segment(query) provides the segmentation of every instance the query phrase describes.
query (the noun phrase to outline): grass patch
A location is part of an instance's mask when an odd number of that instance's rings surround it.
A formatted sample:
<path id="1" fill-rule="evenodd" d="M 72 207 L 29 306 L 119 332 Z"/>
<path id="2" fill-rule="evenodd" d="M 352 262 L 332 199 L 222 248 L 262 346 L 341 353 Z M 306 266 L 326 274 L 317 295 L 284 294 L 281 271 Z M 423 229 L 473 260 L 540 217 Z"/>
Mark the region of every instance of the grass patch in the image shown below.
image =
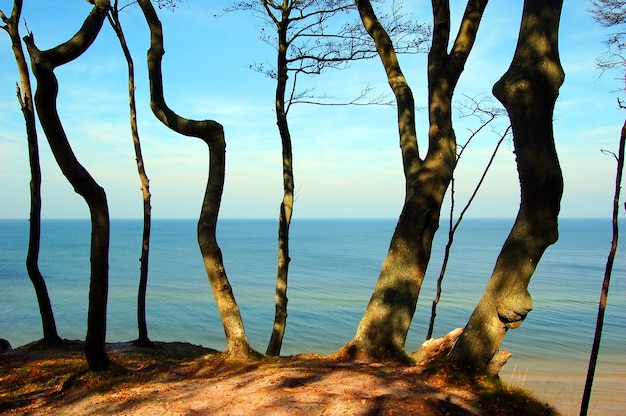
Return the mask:
<path id="1" fill-rule="evenodd" d="M 516 388 L 500 383 L 500 384 L 488 389 L 482 389 L 480 396 L 480 400 L 481 408 L 486 409 L 488 414 L 496 416 L 503 416 L 517 414 L 522 414 L 526 416 L 557 416 L 558 412 L 552 407 L 547 404 L 537 400 L 528 392 L 522 389 Z"/>

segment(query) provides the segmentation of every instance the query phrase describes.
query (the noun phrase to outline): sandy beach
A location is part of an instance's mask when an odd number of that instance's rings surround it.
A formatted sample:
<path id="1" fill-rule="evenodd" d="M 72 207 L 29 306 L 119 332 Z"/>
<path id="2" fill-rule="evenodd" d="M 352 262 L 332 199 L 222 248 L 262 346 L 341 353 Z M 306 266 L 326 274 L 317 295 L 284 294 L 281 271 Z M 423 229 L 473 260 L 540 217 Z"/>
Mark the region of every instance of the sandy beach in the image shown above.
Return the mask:
<path id="1" fill-rule="evenodd" d="M 580 360 L 554 360 L 548 363 L 538 360 L 524 360 L 522 364 L 513 359 L 501 371 L 501 378 L 508 383 L 530 390 L 537 397 L 542 399 L 556 407 L 565 416 L 579 415 L 582 396 L 584 388 L 587 369 L 587 362 Z M 626 361 L 619 361 L 615 359 L 599 362 L 596 369 L 588 414 L 594 416 L 620 416 L 625 414 L 626 404 Z"/>

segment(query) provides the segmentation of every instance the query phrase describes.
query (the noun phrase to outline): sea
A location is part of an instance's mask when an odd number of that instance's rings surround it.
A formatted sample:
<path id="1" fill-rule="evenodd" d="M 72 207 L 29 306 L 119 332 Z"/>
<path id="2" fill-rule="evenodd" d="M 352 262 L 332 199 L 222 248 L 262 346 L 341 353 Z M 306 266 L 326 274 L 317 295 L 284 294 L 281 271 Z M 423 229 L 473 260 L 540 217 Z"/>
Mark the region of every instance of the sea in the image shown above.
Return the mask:
<path id="1" fill-rule="evenodd" d="M 578 414 L 595 327 L 601 289 L 612 236 L 611 219 L 560 219 L 560 239 L 545 252 L 528 287 L 535 306 L 521 327 L 508 333 L 502 346 L 513 354 L 501 374 L 503 380 L 537 394 L 567 415 Z M 291 226 L 288 318 L 282 355 L 310 352 L 320 354 L 332 353 L 351 340 L 374 287 L 396 223 L 394 219 L 294 219 Z M 187 342 L 221 350 L 226 348 L 223 331 L 197 243 L 195 219 L 155 219 L 152 223 L 147 301 L 148 332 L 151 340 Z M 252 347 L 264 353 L 273 325 L 277 237 L 277 220 L 225 219 L 218 221 L 217 236 L 223 254 L 226 271 L 236 297 Z M 512 219 L 463 219 L 455 235 L 437 309 L 434 336 L 438 337 L 466 323 L 487 283 L 501 247 L 513 223 Z M 40 268 L 46 280 L 60 336 L 67 339 L 85 339 L 89 272 L 89 220 L 46 220 L 42 221 Z M 0 337 L 8 340 L 15 348 L 43 337 L 36 298 L 25 268 L 29 221 L 25 220 L 0 220 Z M 626 257 L 619 247 L 613 268 L 599 356 L 589 414 L 598 415 L 624 414 L 626 403 Z M 124 342 L 137 338 L 136 308 L 142 221 L 113 219 L 111 225 L 107 342 Z M 448 220 L 442 220 L 405 348 L 410 352 L 418 349 L 426 335 L 448 233 Z"/>

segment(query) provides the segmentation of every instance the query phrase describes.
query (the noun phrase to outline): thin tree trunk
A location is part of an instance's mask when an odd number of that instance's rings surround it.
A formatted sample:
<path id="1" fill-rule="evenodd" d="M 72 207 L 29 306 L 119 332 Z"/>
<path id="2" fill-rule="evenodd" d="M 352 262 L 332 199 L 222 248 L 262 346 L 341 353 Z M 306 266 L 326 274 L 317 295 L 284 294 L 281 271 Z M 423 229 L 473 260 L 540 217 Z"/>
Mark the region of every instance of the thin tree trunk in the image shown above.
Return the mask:
<path id="1" fill-rule="evenodd" d="M 38 262 L 39 258 L 41 229 L 41 172 L 39 158 L 39 150 L 29 71 L 22 46 L 18 28 L 22 7 L 22 0 L 15 0 L 10 18 L 8 18 L 0 11 L 1 17 L 6 26 L 2 26 L 10 36 L 13 50 L 19 72 L 21 87 L 17 86 L 17 95 L 25 121 L 26 127 L 29 156 L 29 162 L 31 174 L 30 189 L 30 217 L 29 242 L 26 259 L 27 272 L 36 292 L 43 330 L 43 342 L 48 343 L 55 343 L 60 341 L 56 326 L 54 315 L 45 280 L 40 271 Z"/>
<path id="2" fill-rule="evenodd" d="M 117 35 L 122 49 L 128 65 L 128 83 L 130 114 L 131 131 L 138 173 L 141 184 L 142 197 L 143 201 L 143 226 L 140 262 L 140 273 L 137 302 L 138 337 L 137 343 L 146 346 L 151 344 L 148 334 L 146 315 L 146 297 L 148 277 L 149 255 L 151 224 L 151 196 L 149 188 L 149 179 L 146 173 L 145 169 L 137 123 L 136 101 L 135 98 L 134 63 L 123 32 L 118 12 L 118 1 L 116 0 L 114 6 L 111 10 L 111 17 L 109 21 Z"/>
<path id="3" fill-rule="evenodd" d="M 369 0 L 355 0 L 365 28 L 375 43 L 397 103 L 399 132 L 405 178 L 406 192 L 404 204 L 374 291 L 350 347 L 375 358 L 407 356 L 404 350 L 407 335 L 415 310 L 419 293 L 430 257 L 433 239 L 439 224 L 441 206 L 446 189 L 451 179 L 456 159 L 456 141 L 451 119 L 451 100 L 454 89 L 473 44 L 480 20 L 487 0 L 469 0 L 460 29 L 451 52 L 447 53 L 450 31 L 449 1 L 433 0 L 434 30 L 428 68 L 429 90 L 429 146 L 426 158 L 421 160 L 417 144 L 413 95 L 402 72 L 390 38 L 378 20 Z"/>
<path id="4" fill-rule="evenodd" d="M 603 328 L 604 318 L 611 276 L 615 255 L 617 250 L 619 233 L 618 220 L 620 206 L 619 201 L 623 171 L 624 163 L 626 140 L 626 121 L 622 128 L 620 137 L 619 152 L 616 157 L 617 164 L 612 219 L 612 241 L 606 265 L 598 309 L 597 320 L 592 348 L 590 355 L 589 363 L 581 405 L 580 416 L 586 416 L 587 415 L 600 345 Z"/>
<path id="5" fill-rule="evenodd" d="M 35 46 L 33 34 L 24 37 L 30 56 L 32 68 L 38 83 L 35 95 L 35 100 L 38 116 L 58 165 L 76 192 L 84 198 L 90 210 L 91 222 L 91 249 L 90 258 L 91 270 L 87 327 L 85 346 L 86 358 L 90 369 L 97 371 L 107 370 L 109 364 L 109 360 L 105 350 L 107 297 L 108 293 L 108 255 L 110 230 L 108 206 L 104 189 L 100 187 L 86 169 L 76 159 L 59 118 L 56 106 L 56 99 L 58 92 L 58 83 L 53 69 L 79 57 L 93 43 L 99 32 L 107 13 L 107 8 L 95 6 L 76 35 L 63 44 L 42 52 Z"/>
<path id="6" fill-rule="evenodd" d="M 436 294 L 431 306 L 431 315 L 427 332 L 426 340 L 431 339 L 434 331 L 434 327 L 436 316 L 436 310 L 442 294 L 442 285 L 450 256 L 451 248 L 454 241 L 454 236 L 460 224 L 482 185 L 491 166 L 494 160 L 498 150 L 501 144 L 508 133 L 510 127 L 507 128 L 497 143 L 479 181 L 476 186 L 470 198 L 456 220 L 453 226 L 453 217 L 455 204 L 454 191 L 454 178 L 452 179 L 451 188 L 450 220 L 448 238 L 444 251 L 444 256 L 436 286 Z M 487 124 L 483 124 L 482 128 Z"/>
<path id="7" fill-rule="evenodd" d="M 225 142 L 223 128 L 219 123 L 211 120 L 198 121 L 186 119 L 176 114 L 167 106 L 163 94 L 161 63 L 164 52 L 162 26 L 150 0 L 138 0 L 150 29 L 151 43 L 148 52 L 148 62 L 152 110 L 157 118 L 169 128 L 183 135 L 199 138 L 209 146 L 209 176 L 197 228 L 199 245 L 208 277 L 222 321 L 228 347 L 228 352 L 231 358 L 251 358 L 255 354 L 249 345 L 240 312 L 227 277 L 222 258 L 222 254 L 216 239 L 216 227 L 223 189 L 225 170 Z"/>
<path id="8" fill-rule="evenodd" d="M 278 28 L 278 52 L 277 65 L 278 75 L 276 93 L 276 109 L 277 124 L 281 138 L 282 150 L 283 180 L 283 198 L 280 208 L 278 232 L 278 249 L 275 306 L 275 318 L 271 337 L 266 351 L 267 355 L 279 356 L 285 331 L 287 318 L 287 302 L 288 272 L 290 260 L 289 251 L 289 232 L 293 210 L 294 194 L 294 183 L 293 168 L 292 145 L 285 106 L 285 93 L 288 76 L 287 59 L 287 33 L 289 18 L 289 9 L 284 5 L 282 18 Z"/>
<path id="9" fill-rule="evenodd" d="M 511 65 L 505 74 L 493 87 L 493 93 L 503 104 L 510 116 L 521 189 L 521 204 L 515 223 L 499 255 L 492 275 L 483 295 L 450 355 L 458 364 L 496 375 L 506 361 L 500 358 L 508 358 L 509 352 L 496 353 L 508 329 L 519 327 L 532 307 L 532 300 L 527 288 L 536 267 L 546 249 L 558 239 L 558 216 L 563 188 L 563 179 L 554 143 L 552 121 L 555 102 L 564 77 L 558 54 L 558 31 L 562 0 L 525 0 L 518 43 Z"/>

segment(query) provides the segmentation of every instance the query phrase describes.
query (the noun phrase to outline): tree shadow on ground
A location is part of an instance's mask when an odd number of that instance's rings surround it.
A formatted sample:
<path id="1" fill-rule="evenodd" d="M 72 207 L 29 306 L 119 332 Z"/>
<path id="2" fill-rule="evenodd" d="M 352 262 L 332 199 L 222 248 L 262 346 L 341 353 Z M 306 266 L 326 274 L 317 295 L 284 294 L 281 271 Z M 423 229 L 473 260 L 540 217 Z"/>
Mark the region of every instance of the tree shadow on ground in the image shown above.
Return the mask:
<path id="1" fill-rule="evenodd" d="M 449 378 L 427 371 L 420 367 L 353 359 L 338 355 L 325 357 L 309 354 L 278 358 L 270 357 L 246 362 L 230 360 L 221 352 L 185 343 L 155 343 L 154 348 L 143 348 L 129 343 L 109 344 L 107 348 L 113 364 L 110 370 L 100 373 L 89 372 L 83 358 L 83 343 L 78 342 L 48 349 L 22 348 L 0 355 L 0 412 L 19 414 L 61 413 L 71 415 L 124 414 L 142 415 L 172 414 L 258 415 L 349 414 L 366 416 L 383 415 L 501 415 L 509 414 L 511 398 L 504 391 L 495 400 L 502 412 L 484 406 L 487 392 L 474 384 L 474 380 L 457 383 Z M 518 414 L 550 415 L 556 413 L 536 412 Z M 526 406 L 526 398 L 517 400 L 520 406 Z"/>
<path id="2" fill-rule="evenodd" d="M 149 347 L 135 345 L 131 342 L 106 345 L 111 361 L 111 366 L 109 370 L 99 373 L 92 372 L 88 369 L 84 354 L 84 341 L 65 340 L 57 344 L 50 345 L 37 341 L 10 351 L 3 351 L 0 355 L 0 413 L 28 407 L 38 402 L 53 402 L 62 398 L 65 402 L 80 401 L 93 394 L 102 394 L 124 388 L 135 383 L 158 381 L 163 376 L 165 381 L 178 375 L 171 369 L 180 367 L 182 363 L 191 362 L 207 355 L 220 355 L 218 351 L 184 343 L 167 343 L 155 342 Z"/>

